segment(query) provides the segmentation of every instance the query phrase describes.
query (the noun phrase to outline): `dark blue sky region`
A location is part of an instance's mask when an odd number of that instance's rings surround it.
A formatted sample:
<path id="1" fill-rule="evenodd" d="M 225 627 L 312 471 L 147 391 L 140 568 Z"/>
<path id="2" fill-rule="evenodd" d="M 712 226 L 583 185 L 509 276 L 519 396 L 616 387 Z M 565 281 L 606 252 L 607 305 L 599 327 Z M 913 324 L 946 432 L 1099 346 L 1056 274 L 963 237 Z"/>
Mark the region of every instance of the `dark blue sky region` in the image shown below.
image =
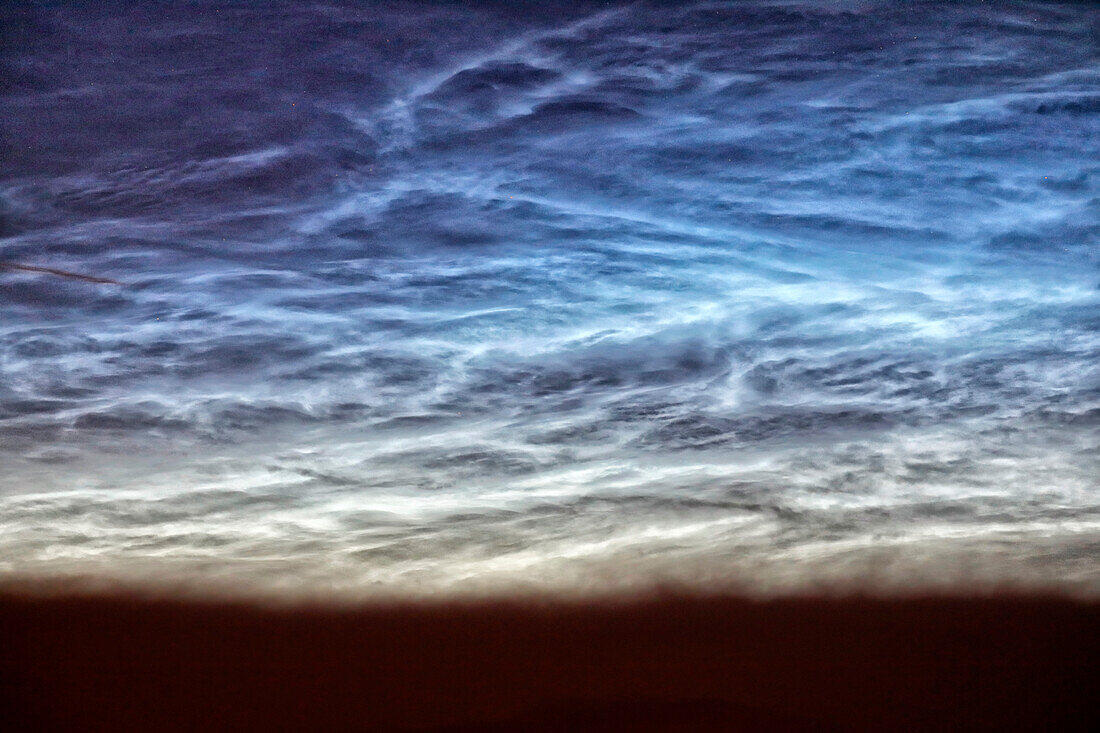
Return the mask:
<path id="1" fill-rule="evenodd" d="M 1100 591 L 1100 11 L 1088 3 L 854 2 L 362 4 L 332 3 L 5 4 L 0 14 L 0 262 L 80 273 L 121 283 L 96 283 L 0 265 L 0 575 L 99 575 L 129 580 L 363 593 L 461 592 L 505 588 L 596 590 L 669 582 L 767 592 L 828 584 L 888 588 L 1001 582 Z"/>

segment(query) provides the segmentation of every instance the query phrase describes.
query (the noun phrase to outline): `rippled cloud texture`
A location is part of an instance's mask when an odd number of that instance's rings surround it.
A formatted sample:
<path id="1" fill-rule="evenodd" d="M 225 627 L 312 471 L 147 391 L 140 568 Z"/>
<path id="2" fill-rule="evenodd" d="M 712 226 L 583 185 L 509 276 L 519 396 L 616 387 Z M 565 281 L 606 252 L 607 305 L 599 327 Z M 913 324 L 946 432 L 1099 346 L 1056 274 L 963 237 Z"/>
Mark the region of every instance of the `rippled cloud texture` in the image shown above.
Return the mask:
<path id="1" fill-rule="evenodd" d="M 539 4 L 184 3 L 95 7 L 4 5 L 0 137 L 0 260 L 118 280 L 121 286 L 0 268 L 0 571 L 8 576 L 76 574 L 348 592 L 457 592 L 495 588 L 614 589 L 664 582 L 764 591 L 850 585 L 883 589 L 1007 581 L 1100 592 L 1100 12 L 1088 3 L 818 2 Z"/>

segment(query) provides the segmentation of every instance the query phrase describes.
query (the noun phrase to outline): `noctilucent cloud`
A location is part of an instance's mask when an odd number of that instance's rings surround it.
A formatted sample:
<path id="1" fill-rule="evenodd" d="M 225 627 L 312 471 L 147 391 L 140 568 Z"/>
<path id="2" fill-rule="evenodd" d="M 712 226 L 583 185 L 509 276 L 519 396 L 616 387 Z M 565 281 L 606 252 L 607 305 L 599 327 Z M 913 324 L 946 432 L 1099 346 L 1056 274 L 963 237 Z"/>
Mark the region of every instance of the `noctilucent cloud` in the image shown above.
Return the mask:
<path id="1" fill-rule="evenodd" d="M 0 579 L 53 578 L 363 596 L 501 591 L 601 592 L 667 584 L 768 593 L 820 588 L 907 589 L 1012 585 L 1100 594 L 1100 10 L 1088 3 L 982 2 L 491 3 L 197 2 L 164 4 L 4 4 L 0 17 Z"/>

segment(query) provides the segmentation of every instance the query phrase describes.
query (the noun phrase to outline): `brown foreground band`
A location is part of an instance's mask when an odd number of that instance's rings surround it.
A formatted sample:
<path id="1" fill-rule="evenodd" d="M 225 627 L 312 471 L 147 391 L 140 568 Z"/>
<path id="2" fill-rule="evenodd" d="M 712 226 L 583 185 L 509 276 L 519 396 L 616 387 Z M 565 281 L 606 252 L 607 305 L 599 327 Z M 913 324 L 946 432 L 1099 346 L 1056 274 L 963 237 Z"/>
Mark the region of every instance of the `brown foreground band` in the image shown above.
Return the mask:
<path id="1" fill-rule="evenodd" d="M 8 730 L 263 731 L 750 730 L 1089 730 L 1100 718 L 1100 604 L 1050 597 L 748 600 L 732 598 L 660 597 L 597 603 L 505 602 L 346 608 L 268 608 L 243 604 L 154 600 L 123 596 L 39 597 L 0 594 L 0 716 Z"/>

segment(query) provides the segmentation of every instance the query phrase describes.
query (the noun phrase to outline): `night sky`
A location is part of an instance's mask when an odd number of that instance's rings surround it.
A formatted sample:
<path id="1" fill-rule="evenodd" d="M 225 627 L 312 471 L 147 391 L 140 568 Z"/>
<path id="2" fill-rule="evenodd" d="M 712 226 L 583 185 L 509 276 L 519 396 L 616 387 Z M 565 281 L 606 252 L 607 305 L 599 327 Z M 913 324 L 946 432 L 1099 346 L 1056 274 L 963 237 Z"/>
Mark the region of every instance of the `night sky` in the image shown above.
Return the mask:
<path id="1" fill-rule="evenodd" d="M 828 587 L 882 590 L 1003 584 L 1100 593 L 1100 9 L 1090 3 L 806 1 L 703 3 L 359 3 L 331 2 L 5 3 L 0 11 L 0 575 L 362 596 L 522 590 L 585 592 L 669 584 L 765 593 Z"/>

